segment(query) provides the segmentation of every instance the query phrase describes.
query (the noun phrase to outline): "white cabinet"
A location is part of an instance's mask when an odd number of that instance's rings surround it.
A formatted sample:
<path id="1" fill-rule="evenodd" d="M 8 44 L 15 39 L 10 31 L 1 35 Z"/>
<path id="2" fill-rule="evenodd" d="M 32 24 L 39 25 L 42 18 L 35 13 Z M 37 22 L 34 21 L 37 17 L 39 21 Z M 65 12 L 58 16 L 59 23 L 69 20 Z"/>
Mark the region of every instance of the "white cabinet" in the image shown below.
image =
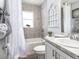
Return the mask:
<path id="1" fill-rule="evenodd" d="M 52 45 L 46 42 L 46 51 L 45 58 L 48 59 L 73 59 L 73 58 L 66 54 L 61 51 Z"/>
<path id="2" fill-rule="evenodd" d="M 55 59 L 54 55 L 54 51 L 51 47 L 46 44 L 46 56 L 45 54 L 46 58 L 47 59 Z"/>

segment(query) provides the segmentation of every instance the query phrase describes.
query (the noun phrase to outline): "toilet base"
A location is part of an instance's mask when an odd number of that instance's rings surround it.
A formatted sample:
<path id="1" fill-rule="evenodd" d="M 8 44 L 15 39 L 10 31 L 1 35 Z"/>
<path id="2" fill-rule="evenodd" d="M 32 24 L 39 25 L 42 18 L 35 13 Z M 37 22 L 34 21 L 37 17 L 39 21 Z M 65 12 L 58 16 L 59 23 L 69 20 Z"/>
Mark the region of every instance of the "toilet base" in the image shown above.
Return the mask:
<path id="1" fill-rule="evenodd" d="M 45 54 L 36 54 L 36 59 L 45 59 Z"/>

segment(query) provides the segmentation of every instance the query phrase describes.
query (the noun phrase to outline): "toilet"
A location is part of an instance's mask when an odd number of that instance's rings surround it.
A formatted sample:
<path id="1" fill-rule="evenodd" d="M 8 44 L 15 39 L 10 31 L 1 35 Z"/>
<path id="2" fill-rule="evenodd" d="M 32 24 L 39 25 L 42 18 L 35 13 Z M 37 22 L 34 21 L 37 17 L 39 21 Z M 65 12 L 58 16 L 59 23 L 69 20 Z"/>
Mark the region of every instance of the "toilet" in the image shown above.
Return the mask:
<path id="1" fill-rule="evenodd" d="M 39 45 L 41 46 L 36 46 L 34 49 L 34 51 L 36 55 L 37 58 L 35 59 L 45 59 L 45 45 Z"/>

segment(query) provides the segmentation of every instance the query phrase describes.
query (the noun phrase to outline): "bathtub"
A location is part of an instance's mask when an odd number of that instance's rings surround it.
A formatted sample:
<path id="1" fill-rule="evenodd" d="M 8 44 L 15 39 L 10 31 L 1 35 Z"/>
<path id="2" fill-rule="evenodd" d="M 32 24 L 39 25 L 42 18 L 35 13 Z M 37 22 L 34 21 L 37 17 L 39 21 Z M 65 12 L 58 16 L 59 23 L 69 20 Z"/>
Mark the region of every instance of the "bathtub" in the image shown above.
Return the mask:
<path id="1" fill-rule="evenodd" d="M 34 47 L 36 47 L 36 46 L 45 44 L 45 43 L 44 39 L 40 38 L 29 38 L 31 39 L 26 39 L 26 55 L 30 55 L 34 54 L 34 50 L 33 52 Z"/>

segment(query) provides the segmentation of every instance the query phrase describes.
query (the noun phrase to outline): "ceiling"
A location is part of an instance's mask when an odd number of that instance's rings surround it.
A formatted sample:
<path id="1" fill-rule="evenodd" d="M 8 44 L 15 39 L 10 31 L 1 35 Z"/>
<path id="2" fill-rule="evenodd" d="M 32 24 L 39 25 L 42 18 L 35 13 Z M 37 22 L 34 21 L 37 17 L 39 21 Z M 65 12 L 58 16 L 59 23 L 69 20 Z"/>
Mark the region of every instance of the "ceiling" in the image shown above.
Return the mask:
<path id="1" fill-rule="evenodd" d="M 41 5 L 42 4 L 44 0 L 23 0 L 23 3 L 27 3 L 37 5 Z"/>

